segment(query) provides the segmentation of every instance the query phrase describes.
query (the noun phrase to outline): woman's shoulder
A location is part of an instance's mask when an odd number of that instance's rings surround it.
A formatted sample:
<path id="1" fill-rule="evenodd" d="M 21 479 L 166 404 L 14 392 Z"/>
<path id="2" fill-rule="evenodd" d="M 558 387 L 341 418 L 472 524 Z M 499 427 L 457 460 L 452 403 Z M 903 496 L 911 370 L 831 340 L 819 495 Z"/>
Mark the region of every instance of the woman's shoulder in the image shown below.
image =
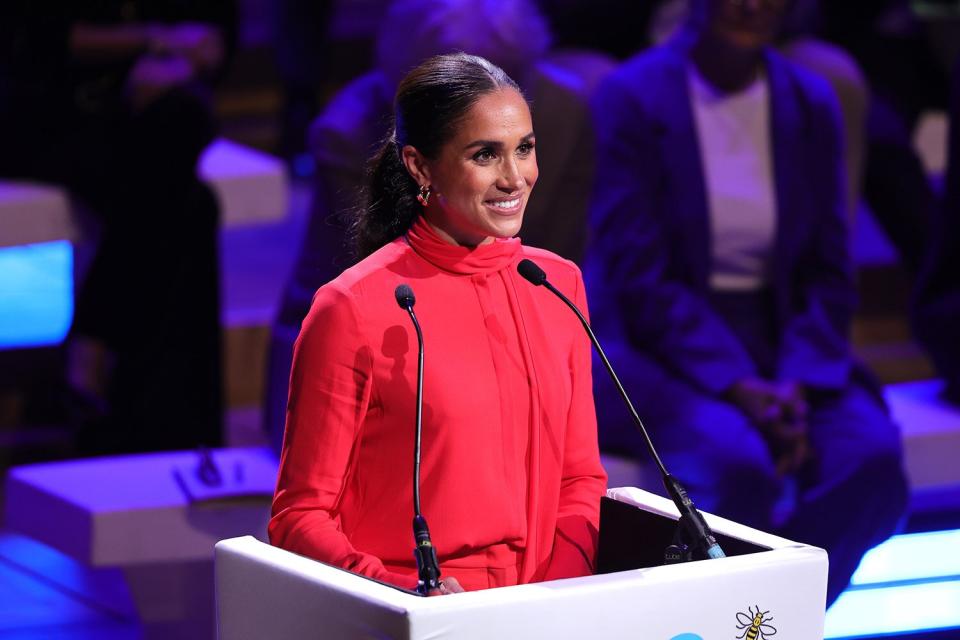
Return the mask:
<path id="1" fill-rule="evenodd" d="M 528 259 L 534 262 L 546 273 L 549 280 L 556 285 L 566 284 L 575 285 L 583 280 L 580 268 L 574 262 L 548 250 L 539 248 L 522 245 L 521 250 L 521 259 Z"/>
<path id="2" fill-rule="evenodd" d="M 362 305 L 372 302 L 388 301 L 393 300 L 393 293 L 397 285 L 402 282 L 403 265 L 409 260 L 411 250 L 405 242 L 401 240 L 389 243 L 345 270 L 341 274 L 318 289 L 314 297 L 313 307 L 319 304 L 335 304 L 344 302 Z"/>

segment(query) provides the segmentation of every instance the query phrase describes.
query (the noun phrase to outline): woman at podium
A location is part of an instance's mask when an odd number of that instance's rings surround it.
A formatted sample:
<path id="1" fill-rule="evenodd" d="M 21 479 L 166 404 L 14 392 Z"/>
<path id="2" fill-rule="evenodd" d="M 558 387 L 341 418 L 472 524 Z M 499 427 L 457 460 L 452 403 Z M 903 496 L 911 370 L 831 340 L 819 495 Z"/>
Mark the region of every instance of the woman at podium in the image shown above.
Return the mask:
<path id="1" fill-rule="evenodd" d="M 405 310 L 399 307 L 393 293 L 400 283 L 412 287 L 425 342 L 421 487 L 422 503 L 448 590 L 473 590 L 589 574 L 593 572 L 600 499 L 607 481 L 598 454 L 590 365 L 590 345 L 576 317 L 559 300 L 524 280 L 515 269 L 523 258 L 535 260 L 555 285 L 585 310 L 586 298 L 580 272 L 572 263 L 549 252 L 523 246 L 517 235 L 537 175 L 536 142 L 528 106 L 515 82 L 489 61 L 463 53 L 430 58 L 404 78 L 395 97 L 394 129 L 372 162 L 369 204 L 356 216 L 355 235 L 361 261 L 318 290 L 295 347 L 284 441 L 269 533 L 272 544 L 397 586 L 412 588 L 418 583 L 411 531 L 414 433 L 417 385 L 417 336 Z"/>

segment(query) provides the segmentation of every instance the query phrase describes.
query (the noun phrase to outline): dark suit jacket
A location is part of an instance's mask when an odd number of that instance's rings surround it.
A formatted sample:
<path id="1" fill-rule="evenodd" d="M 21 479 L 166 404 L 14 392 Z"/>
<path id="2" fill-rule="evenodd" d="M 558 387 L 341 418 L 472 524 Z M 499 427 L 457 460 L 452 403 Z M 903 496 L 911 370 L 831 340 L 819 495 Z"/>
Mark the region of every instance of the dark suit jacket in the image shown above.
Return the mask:
<path id="1" fill-rule="evenodd" d="M 600 86 L 594 105 L 598 152 L 594 200 L 590 215 L 592 242 L 586 266 L 593 319 L 600 333 L 628 341 L 636 351 L 655 357 L 668 369 L 708 392 L 719 393 L 744 376 L 756 374 L 756 366 L 732 330 L 709 305 L 710 231 L 706 189 L 686 75 L 691 37 L 684 33 L 674 41 L 631 59 Z M 828 85 L 769 50 L 764 55 L 769 86 L 772 147 L 777 210 L 777 227 L 772 274 L 778 342 L 777 377 L 828 389 L 844 385 L 850 372 L 848 327 L 855 300 L 849 256 L 841 127 L 838 107 Z"/>

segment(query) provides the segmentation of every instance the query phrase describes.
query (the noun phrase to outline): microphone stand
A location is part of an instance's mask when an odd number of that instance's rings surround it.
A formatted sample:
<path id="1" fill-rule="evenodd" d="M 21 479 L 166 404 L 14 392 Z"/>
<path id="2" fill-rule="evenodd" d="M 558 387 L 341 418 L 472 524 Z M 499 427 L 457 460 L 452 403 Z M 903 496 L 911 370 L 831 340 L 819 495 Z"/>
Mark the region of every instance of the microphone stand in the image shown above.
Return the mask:
<path id="1" fill-rule="evenodd" d="M 648 450 L 660 472 L 665 489 L 680 513 L 677 532 L 674 537 L 674 541 L 665 551 L 665 562 L 669 564 L 692 560 L 695 552 L 703 558 L 717 559 L 725 556 L 711 530 L 678 479 L 668 472 L 658 454 L 646 429 L 588 322 L 579 309 L 561 292 L 548 281 L 545 272 L 531 260 L 524 259 L 517 265 L 520 275 L 536 286 L 544 286 L 562 301 L 576 314 L 626 405 L 635 425 L 643 436 Z"/>
<path id="2" fill-rule="evenodd" d="M 413 496 L 414 506 L 413 529 L 415 541 L 414 554 L 418 570 L 418 579 L 417 592 L 421 595 L 426 595 L 431 591 L 440 589 L 441 585 L 439 564 L 435 547 L 433 546 L 426 519 L 422 515 L 420 501 L 420 472 L 421 450 L 424 355 L 424 342 L 421 328 L 413 309 L 415 298 L 412 290 L 408 285 L 402 284 L 396 288 L 395 296 L 399 306 L 407 311 L 415 328 L 418 341 L 418 365 L 415 428 L 413 480 Z"/>

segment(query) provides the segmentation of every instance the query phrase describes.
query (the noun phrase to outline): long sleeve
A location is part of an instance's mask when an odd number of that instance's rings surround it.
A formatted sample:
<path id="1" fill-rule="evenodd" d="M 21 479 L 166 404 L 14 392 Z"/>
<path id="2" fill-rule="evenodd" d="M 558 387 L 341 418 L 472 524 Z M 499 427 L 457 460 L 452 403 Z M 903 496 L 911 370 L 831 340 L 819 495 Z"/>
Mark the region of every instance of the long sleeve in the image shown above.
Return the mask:
<path id="1" fill-rule="evenodd" d="M 820 209 L 812 214 L 818 218 L 806 250 L 800 257 L 795 268 L 800 310 L 788 319 L 782 331 L 778 375 L 783 379 L 796 380 L 815 387 L 834 388 L 846 383 L 851 363 L 849 344 L 849 328 L 856 297 L 853 279 L 845 196 L 844 153 L 839 111 L 827 89 L 813 102 L 812 147 L 818 154 L 817 161 L 808 168 L 821 196 L 815 205 Z"/>
<path id="2" fill-rule="evenodd" d="M 271 544 L 393 584 L 414 587 L 415 579 L 389 572 L 378 557 L 356 550 L 344 534 L 337 512 L 343 492 L 353 478 L 352 454 L 358 442 L 360 427 L 371 403 L 372 389 L 372 349 L 362 336 L 363 321 L 350 295 L 330 285 L 319 290 L 295 347 L 286 428 L 278 481 L 269 528 Z"/>
<path id="3" fill-rule="evenodd" d="M 594 573 L 599 526 L 599 502 L 606 489 L 607 478 L 599 458 L 595 410 L 593 405 L 590 343 L 582 331 L 571 355 L 570 369 L 573 383 L 572 398 L 567 423 L 556 530 L 552 554 L 544 578 L 546 580 L 587 575 Z M 582 280 L 577 276 L 574 303 L 588 316 L 587 303 Z"/>
<path id="4" fill-rule="evenodd" d="M 702 296 L 692 289 L 684 258 L 677 255 L 688 231 L 674 222 L 672 231 L 667 221 L 679 215 L 676 206 L 680 190 L 693 188 L 670 173 L 665 153 L 676 156 L 686 148 L 663 150 L 660 145 L 665 125 L 657 122 L 626 83 L 641 85 L 652 78 L 626 76 L 620 73 L 608 79 L 597 93 L 594 109 L 598 141 L 598 165 L 591 222 L 594 243 L 588 261 L 593 299 L 605 303 L 603 323 L 614 317 L 632 345 L 656 356 L 667 367 L 708 392 L 719 393 L 738 380 L 755 373 L 754 364 L 735 335 Z M 689 151 L 696 152 L 695 143 Z"/>

